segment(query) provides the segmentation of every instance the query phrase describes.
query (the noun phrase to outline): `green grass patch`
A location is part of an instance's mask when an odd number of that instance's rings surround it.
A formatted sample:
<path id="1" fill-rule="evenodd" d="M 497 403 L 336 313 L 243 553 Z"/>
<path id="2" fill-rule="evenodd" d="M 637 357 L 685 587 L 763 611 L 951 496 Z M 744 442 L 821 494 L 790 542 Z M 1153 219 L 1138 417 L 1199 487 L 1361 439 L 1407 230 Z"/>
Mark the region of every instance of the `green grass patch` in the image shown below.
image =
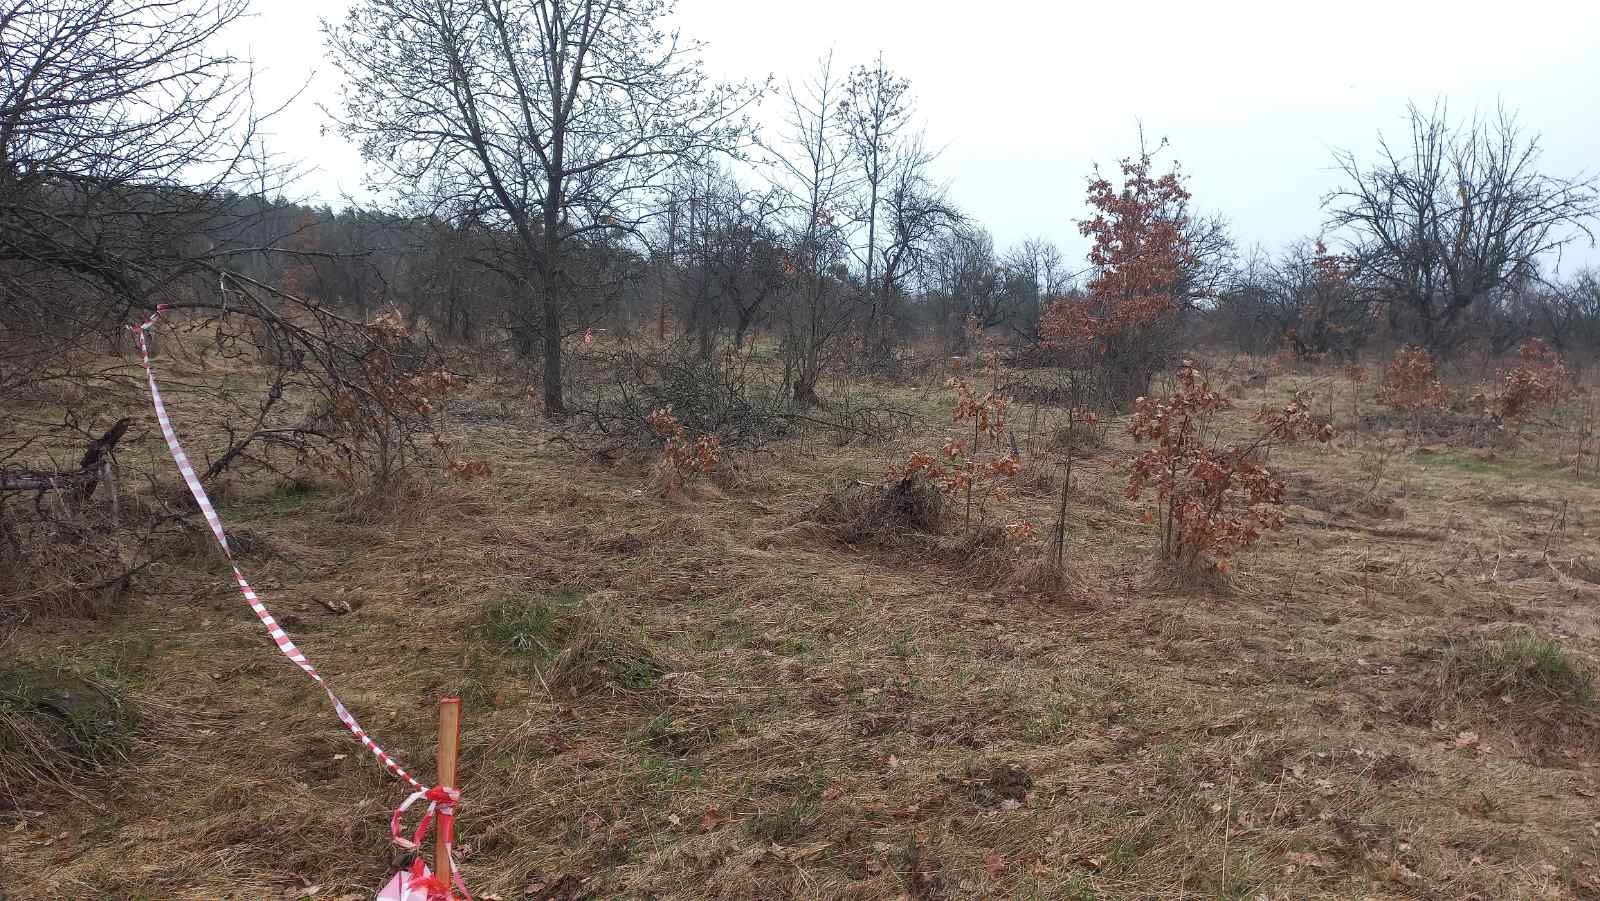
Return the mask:
<path id="1" fill-rule="evenodd" d="M 1024 728 L 1024 736 L 1033 743 L 1047 743 L 1055 741 L 1066 733 L 1072 721 L 1072 710 L 1067 704 L 1059 700 L 1052 700 L 1045 704 L 1040 712 L 1028 720 Z"/>
<path id="2" fill-rule="evenodd" d="M 1447 678 L 1452 683 L 1479 696 L 1504 695 L 1531 701 L 1554 701 L 1576 706 L 1592 706 L 1595 701 L 1594 678 L 1588 667 L 1572 652 L 1555 640 L 1528 636 L 1496 640 L 1480 640 L 1458 646 L 1447 652 L 1445 662 Z"/>
<path id="3" fill-rule="evenodd" d="M 764 844 L 790 845 L 814 829 L 821 819 L 821 796 L 826 781 L 816 774 L 803 774 L 783 782 L 778 799 L 746 820 L 745 829 L 747 833 Z"/>
<path id="4" fill-rule="evenodd" d="M 23 793 L 48 784 L 69 784 L 90 773 L 125 761 L 140 722 L 139 711 L 120 681 L 104 674 L 63 660 L 42 660 L 21 664 L 0 663 L 0 798 L 18 801 Z"/>
<path id="5" fill-rule="evenodd" d="M 486 605 L 480 621 L 469 630 L 469 637 L 492 644 L 505 654 L 530 657 L 537 661 L 546 660 L 557 651 L 570 629 L 571 615 L 583 605 L 583 595 L 573 590 L 553 593 L 519 593 L 502 596 Z"/>
<path id="6" fill-rule="evenodd" d="M 1574 475 L 1570 466 L 1557 463 L 1535 461 L 1511 456 L 1496 456 L 1492 458 L 1459 454 L 1443 454 L 1419 459 L 1425 472 L 1446 467 L 1461 473 L 1499 478 L 1515 482 L 1533 482 L 1556 483 L 1566 486 L 1577 484 L 1600 486 L 1600 481 L 1591 476 L 1578 477 Z"/>
<path id="7" fill-rule="evenodd" d="M 667 670 L 642 631 L 617 604 L 599 604 L 580 591 L 566 590 L 553 593 L 520 593 L 499 597 L 486 606 L 478 622 L 469 629 L 469 637 L 493 646 L 501 656 L 520 662 L 551 690 L 577 695 L 605 686 L 628 691 L 643 690 L 651 685 Z"/>

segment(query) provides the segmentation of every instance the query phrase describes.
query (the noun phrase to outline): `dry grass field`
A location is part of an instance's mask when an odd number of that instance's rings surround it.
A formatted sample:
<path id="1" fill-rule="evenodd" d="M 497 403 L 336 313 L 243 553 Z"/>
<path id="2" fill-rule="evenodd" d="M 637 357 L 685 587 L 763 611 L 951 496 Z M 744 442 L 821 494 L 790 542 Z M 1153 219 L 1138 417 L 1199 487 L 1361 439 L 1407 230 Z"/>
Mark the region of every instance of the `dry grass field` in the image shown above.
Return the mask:
<path id="1" fill-rule="evenodd" d="M 1060 488 L 1059 409 L 1012 407 L 1025 464 L 1017 493 L 984 509 L 985 522 L 1033 521 L 1041 536 L 997 550 L 949 533 L 895 546 L 847 543 L 814 513 L 830 493 L 881 483 L 888 464 L 955 434 L 942 387 L 874 387 L 915 416 L 907 433 L 841 445 L 826 429 L 798 433 L 666 493 L 643 457 L 598 458 L 539 419 L 514 390 L 480 382 L 450 403 L 446 426 L 462 454 L 491 461 L 491 476 L 470 481 L 423 471 L 379 501 L 358 502 L 318 472 L 228 480 L 216 494 L 248 574 L 281 621 L 373 734 L 414 771 L 431 772 L 433 702 L 452 693 L 465 699 L 460 864 L 479 898 L 1196 899 L 1600 899 L 1600 722 L 1590 677 L 1600 656 L 1600 479 L 1571 467 L 1576 414 L 1563 410 L 1493 443 L 1427 433 L 1412 440 L 1335 375 L 1307 371 L 1251 380 L 1217 371 L 1236 403 L 1223 427 L 1301 387 L 1335 392 L 1333 443 L 1273 450 L 1270 462 L 1288 481 L 1287 523 L 1217 580 L 1176 579 L 1155 563 L 1156 535 L 1122 493 L 1132 446 L 1120 420 L 1074 469 L 1069 531 L 1070 591 L 1035 592 L 1021 576 L 1041 557 Z M 338 725 L 318 690 L 275 653 L 203 532 L 168 541 L 122 601 L 92 616 L 36 616 L 0 624 L 0 668 L 83 694 L 85 765 L 69 779 L 10 785 L 23 807 L 0 814 L 0 898 L 23 899 L 367 899 L 389 872 L 388 813 L 404 794 Z M 157 473 L 154 483 L 124 482 L 129 498 L 182 490 L 137 386 L 93 402 L 137 422 L 120 453 L 125 467 Z M 196 457 L 220 445 L 198 400 L 174 391 L 173 415 Z M 174 364 L 161 374 L 178 385 L 217 377 Z"/>

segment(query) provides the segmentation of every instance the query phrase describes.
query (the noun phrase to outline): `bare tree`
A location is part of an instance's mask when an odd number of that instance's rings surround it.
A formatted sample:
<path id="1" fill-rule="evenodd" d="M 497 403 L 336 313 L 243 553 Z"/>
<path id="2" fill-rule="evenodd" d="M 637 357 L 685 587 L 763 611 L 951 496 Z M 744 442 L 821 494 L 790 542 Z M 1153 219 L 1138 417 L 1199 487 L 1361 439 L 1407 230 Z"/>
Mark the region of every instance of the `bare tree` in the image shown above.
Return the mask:
<path id="1" fill-rule="evenodd" d="M 876 287 L 869 282 L 869 290 L 877 290 L 874 310 L 878 319 L 878 328 L 868 331 L 868 339 L 876 343 L 868 347 L 869 358 L 881 366 L 894 363 L 893 341 L 902 326 L 903 307 L 907 295 L 924 285 L 932 271 L 934 252 L 941 237 L 949 234 L 961 224 L 963 217 L 947 197 L 944 189 L 931 181 L 926 171 L 934 156 L 924 151 L 920 138 L 903 144 L 900 149 L 901 159 L 895 166 L 883 197 L 885 216 L 885 240 L 881 255 L 881 272 Z"/>
<path id="2" fill-rule="evenodd" d="M 1253 353 L 1269 351 L 1281 341 L 1285 323 L 1295 314 L 1278 290 L 1279 284 L 1273 259 L 1268 251 L 1259 244 L 1250 247 L 1234 270 L 1228 283 L 1205 314 L 1204 323 L 1212 328 L 1216 337 L 1239 349 Z"/>
<path id="3" fill-rule="evenodd" d="M 723 324 L 732 326 L 734 346 L 741 347 L 754 328 L 761 323 L 786 282 L 783 266 L 785 251 L 778 229 L 781 198 L 773 191 L 753 191 L 737 189 L 725 196 L 712 223 L 711 241 L 714 252 L 709 256 Z"/>
<path id="4" fill-rule="evenodd" d="M 980 225 L 966 221 L 950 231 L 939 243 L 935 251 L 936 293 L 941 305 L 940 327 L 947 347 L 956 354 L 968 351 L 969 330 L 965 327 L 970 319 L 984 330 L 1002 324 L 1010 318 L 1017 297 L 1007 291 L 1006 270 L 996 258 L 992 236 Z"/>
<path id="5" fill-rule="evenodd" d="M 1565 354 L 1585 353 L 1592 354 L 1600 349 L 1600 274 L 1593 270 L 1585 270 L 1547 294 L 1541 306 L 1545 332 L 1558 350 Z"/>
<path id="6" fill-rule="evenodd" d="M 1235 267 L 1237 251 L 1226 219 L 1222 214 L 1194 215 L 1187 222 L 1184 232 L 1189 255 L 1180 268 L 1178 280 L 1173 288 L 1175 301 L 1182 313 L 1190 314 L 1201 304 L 1214 300 L 1225 289 Z"/>
<path id="7" fill-rule="evenodd" d="M 1380 136 L 1378 161 L 1369 167 L 1348 150 L 1334 156 L 1347 184 L 1324 199 L 1332 227 L 1347 229 L 1353 254 L 1359 259 L 1363 275 L 1378 286 L 1395 329 L 1433 350 L 1447 350 L 1459 340 L 1461 319 L 1468 309 L 1536 272 L 1541 257 L 1555 253 L 1580 236 L 1593 240 L 1592 221 L 1600 212 L 1600 193 L 1592 176 L 1556 177 L 1539 171 L 1540 137 L 1524 133 L 1513 115 L 1500 109 L 1494 117 L 1454 123 L 1442 101 L 1429 111 L 1409 107 L 1409 147 L 1396 148 Z"/>
<path id="8" fill-rule="evenodd" d="M 1025 239 L 1005 254 L 1002 261 L 1010 291 L 1016 298 L 1014 316 L 1010 328 L 1031 345 L 1037 345 L 1040 340 L 1038 321 L 1046 306 L 1064 296 L 1071 287 L 1072 275 L 1058 246 L 1047 239 L 1035 237 Z"/>
<path id="9" fill-rule="evenodd" d="M 563 413 L 561 339 L 579 326 L 570 321 L 581 285 L 574 258 L 615 229 L 634 229 L 650 209 L 641 196 L 661 189 L 665 172 L 688 155 L 737 149 L 745 129 L 742 115 L 758 94 L 748 86 L 713 84 L 704 74 L 696 46 L 661 27 L 674 9 L 670 0 L 359 0 L 341 26 L 324 29 L 345 83 L 343 130 L 361 142 L 363 155 L 386 184 L 414 193 L 429 209 L 453 218 L 472 216 L 509 232 L 521 248 L 521 272 L 535 314 L 522 322 L 529 350 L 536 335 L 543 360 L 543 401 L 548 416 Z"/>
<path id="10" fill-rule="evenodd" d="M 684 211 L 667 217 L 678 233 L 667 243 L 673 248 L 674 280 L 682 318 L 697 341 L 700 358 L 710 359 L 719 336 L 731 327 L 735 346 L 740 346 L 784 284 L 781 248 L 777 230 L 782 198 L 774 190 L 756 191 L 743 188 L 730 173 L 706 169 L 673 201 Z"/>
<path id="11" fill-rule="evenodd" d="M 831 361 L 854 318 L 857 294 L 848 277 L 849 217 L 845 214 L 855 182 L 851 170 L 851 157 L 842 112 L 846 89 L 833 69 L 831 52 L 820 61 L 817 73 L 805 84 L 786 86 L 787 125 L 772 150 L 775 160 L 777 185 L 785 193 L 791 257 L 788 263 L 797 283 L 796 295 L 784 308 L 784 358 L 793 398 L 803 404 L 818 404 L 816 389 L 825 366 Z"/>
<path id="12" fill-rule="evenodd" d="M 233 58 L 212 49 L 216 37 L 242 14 L 244 0 L 13 0 L 0 6 L 0 397 L 36 378 L 60 376 L 67 349 L 99 335 L 113 335 L 137 311 L 186 298 L 187 278 L 213 259 L 212 249 L 236 236 L 241 216 L 224 202 L 256 170 L 244 171 L 251 123 L 246 81 Z"/>
<path id="13" fill-rule="evenodd" d="M 896 166 L 912 162 L 915 158 L 899 152 L 900 137 L 910 121 L 909 81 L 892 73 L 885 65 L 881 52 L 872 66 L 856 66 L 850 71 L 840 109 L 842 121 L 860 171 L 860 182 L 865 194 L 860 215 L 866 224 L 866 243 L 862 259 L 864 274 L 862 282 L 867 292 L 869 307 L 865 328 L 869 351 L 887 349 L 887 342 L 878 334 L 886 330 L 882 309 L 885 291 L 877 284 L 877 230 L 881 193 L 886 183 L 893 178 Z"/>

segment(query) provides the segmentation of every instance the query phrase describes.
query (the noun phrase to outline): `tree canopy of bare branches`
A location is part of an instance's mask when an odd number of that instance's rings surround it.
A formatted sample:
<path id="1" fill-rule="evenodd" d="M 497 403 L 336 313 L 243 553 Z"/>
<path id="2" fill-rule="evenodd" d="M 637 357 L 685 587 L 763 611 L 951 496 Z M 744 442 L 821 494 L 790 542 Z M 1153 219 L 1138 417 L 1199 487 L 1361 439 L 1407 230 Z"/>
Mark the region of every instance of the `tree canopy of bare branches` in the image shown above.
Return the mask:
<path id="1" fill-rule="evenodd" d="M 886 348 L 887 323 L 883 314 L 884 288 L 877 283 L 878 226 L 881 194 L 898 170 L 916 159 L 906 155 L 901 146 L 902 136 L 908 127 L 912 110 L 909 96 L 910 82 L 887 69 L 881 54 L 871 66 L 857 66 L 852 69 L 846 83 L 844 100 L 840 105 L 841 118 L 851 151 L 857 163 L 864 196 L 861 200 L 859 216 L 866 224 L 866 242 L 862 258 L 864 271 L 862 282 L 867 292 L 869 309 L 865 329 L 870 347 L 879 357 Z"/>
<path id="2" fill-rule="evenodd" d="M 771 149 L 776 161 L 776 182 L 785 195 L 787 238 L 797 289 L 783 311 L 784 355 L 793 397 L 804 405 L 818 402 L 816 388 L 828 359 L 841 351 L 840 343 L 857 314 L 858 294 L 849 280 L 850 202 L 852 192 L 858 184 L 843 113 L 847 87 L 834 68 L 831 52 L 820 61 L 816 73 L 802 85 L 788 84 L 784 92 L 787 122 Z"/>
<path id="3" fill-rule="evenodd" d="M 248 83 L 233 58 L 214 49 L 216 37 L 244 12 L 244 0 L 13 0 L 0 7 L 0 397 L 60 363 L 64 350 L 92 337 L 112 334 L 136 311 L 177 296 L 184 280 L 237 222 L 221 200 L 245 178 L 249 129 Z"/>
<path id="4" fill-rule="evenodd" d="M 702 70 L 697 47 L 663 26 L 673 7 L 668 0 L 358 0 L 342 25 L 324 28 L 345 82 L 343 129 L 356 140 L 381 183 L 407 191 L 428 212 L 481 221 L 515 236 L 518 256 L 505 267 L 526 285 L 529 311 L 519 328 L 530 351 L 537 336 L 543 360 L 543 400 L 548 415 L 563 412 L 561 342 L 576 327 L 572 320 L 582 285 L 575 246 L 606 241 L 636 226 L 646 212 L 640 195 L 661 189 L 664 174 L 688 155 L 737 149 L 744 136 L 743 113 L 756 97 L 754 89 L 710 82 Z"/>
<path id="5" fill-rule="evenodd" d="M 1409 111 L 1409 146 L 1397 146 L 1380 137 L 1376 162 L 1368 164 L 1346 149 L 1335 154 L 1346 184 L 1325 199 L 1332 228 L 1345 229 L 1364 278 L 1377 286 L 1398 333 L 1433 350 L 1447 350 L 1460 340 L 1464 313 L 1538 271 L 1541 260 L 1581 237 L 1594 239 L 1593 221 L 1600 212 L 1600 192 L 1592 176 L 1559 177 L 1540 171 L 1540 136 L 1526 133 L 1508 111 L 1456 123 L 1442 102 L 1427 111 L 1412 105 Z"/>

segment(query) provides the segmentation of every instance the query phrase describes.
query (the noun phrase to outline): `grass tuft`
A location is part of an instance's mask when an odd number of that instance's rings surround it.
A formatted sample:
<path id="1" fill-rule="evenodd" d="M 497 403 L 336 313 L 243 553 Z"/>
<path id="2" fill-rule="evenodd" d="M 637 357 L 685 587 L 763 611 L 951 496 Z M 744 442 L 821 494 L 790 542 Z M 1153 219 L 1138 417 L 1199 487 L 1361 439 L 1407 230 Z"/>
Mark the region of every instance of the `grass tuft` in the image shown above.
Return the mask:
<path id="1" fill-rule="evenodd" d="M 824 786 L 824 780 L 810 775 L 804 775 L 790 780 L 779 786 L 782 800 L 754 814 L 745 823 L 746 832 L 764 845 L 783 845 L 792 843 L 812 831 L 821 821 L 821 796 Z"/>
<path id="2" fill-rule="evenodd" d="M 943 531 L 945 512 L 944 495 L 926 479 L 907 477 L 885 487 L 859 483 L 847 483 L 826 495 L 822 502 L 808 515 L 812 520 L 830 527 L 841 542 L 886 547 L 899 547 L 911 536 L 933 535 Z"/>
<path id="3" fill-rule="evenodd" d="M 469 634 L 474 638 L 494 644 L 511 654 L 531 655 L 540 661 L 553 653 L 563 638 L 568 614 L 582 604 L 582 595 L 574 592 L 561 592 L 553 594 L 510 594 L 494 600 L 485 608 L 482 620 Z"/>
<path id="4" fill-rule="evenodd" d="M 564 690 L 573 695 L 583 694 L 606 684 L 628 692 L 647 688 L 667 670 L 664 664 L 648 647 L 646 636 L 616 605 L 603 600 L 601 596 L 569 590 L 548 594 L 514 594 L 501 597 L 488 605 L 479 623 L 468 634 L 499 648 L 502 654 L 525 662 L 551 691 Z"/>
<path id="5" fill-rule="evenodd" d="M 23 793 L 50 785 L 64 786 L 102 768 L 125 761 L 139 723 L 138 710 L 121 685 L 62 661 L 42 661 L 20 665 L 0 664 L 0 799 L 17 804 Z"/>
<path id="6" fill-rule="evenodd" d="M 1066 450 L 1070 448 L 1077 456 L 1084 456 L 1105 448 L 1105 436 L 1098 426 L 1084 422 L 1075 422 L 1056 428 L 1050 433 L 1050 447 L 1055 450 Z"/>
<path id="7" fill-rule="evenodd" d="M 1592 706 L 1595 700 L 1593 675 L 1578 657 L 1556 640 L 1525 636 L 1498 640 L 1479 640 L 1453 648 L 1446 656 L 1446 678 L 1463 689 L 1481 695 L 1507 695 L 1531 701 L 1558 702 L 1581 707 Z"/>

